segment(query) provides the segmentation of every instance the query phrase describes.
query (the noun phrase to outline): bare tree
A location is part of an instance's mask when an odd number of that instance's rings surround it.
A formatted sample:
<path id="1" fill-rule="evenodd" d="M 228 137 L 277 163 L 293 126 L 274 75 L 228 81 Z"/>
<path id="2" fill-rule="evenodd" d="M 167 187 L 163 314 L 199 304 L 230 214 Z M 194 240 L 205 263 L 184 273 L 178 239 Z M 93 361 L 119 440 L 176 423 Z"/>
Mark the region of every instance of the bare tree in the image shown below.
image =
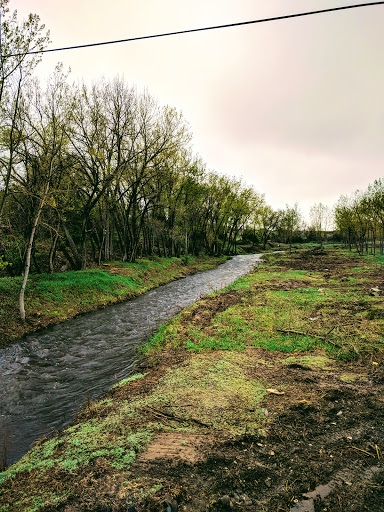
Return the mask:
<path id="1" fill-rule="evenodd" d="M 44 49 L 49 41 L 49 32 L 43 34 L 45 26 L 40 23 L 39 15 L 31 14 L 20 24 L 17 18 L 17 10 L 10 14 L 8 7 L 9 0 L 0 0 L 0 15 L 1 21 L 0 44 L 0 128 L 2 132 L 2 155 L 0 161 L 0 178 L 3 178 L 3 189 L 0 196 L 0 220 L 3 212 L 6 197 L 8 193 L 13 167 L 14 151 L 18 136 L 15 130 L 16 118 L 19 106 L 20 94 L 22 87 L 40 60 L 41 55 L 27 55 L 30 51 L 38 52 Z"/>
<path id="2" fill-rule="evenodd" d="M 317 236 L 318 241 L 322 248 L 324 241 L 324 235 L 327 230 L 332 226 L 333 220 L 333 214 L 332 210 L 329 206 L 325 205 L 321 203 L 316 204 L 311 207 L 310 212 L 311 225 Z"/>

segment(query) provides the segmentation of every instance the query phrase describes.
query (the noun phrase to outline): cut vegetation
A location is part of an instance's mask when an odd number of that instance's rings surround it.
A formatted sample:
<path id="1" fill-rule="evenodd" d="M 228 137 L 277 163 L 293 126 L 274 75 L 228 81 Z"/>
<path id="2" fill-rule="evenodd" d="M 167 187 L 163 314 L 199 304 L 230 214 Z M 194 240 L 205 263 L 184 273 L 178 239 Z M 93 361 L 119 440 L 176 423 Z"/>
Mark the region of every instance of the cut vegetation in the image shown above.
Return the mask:
<path id="1" fill-rule="evenodd" d="M 54 512 L 117 511 L 143 512 L 172 511 L 324 512 L 382 512 L 384 500 L 383 433 L 384 350 L 381 290 L 384 286 L 382 267 L 373 261 L 351 257 L 335 250 L 268 255 L 268 263 L 220 292 L 212 294 L 181 313 L 162 327 L 143 349 L 143 360 L 138 373 L 113 387 L 101 401 L 89 404 L 69 428 L 38 444 L 17 463 L 1 474 L 0 511 L 5 512 L 34 511 Z"/>

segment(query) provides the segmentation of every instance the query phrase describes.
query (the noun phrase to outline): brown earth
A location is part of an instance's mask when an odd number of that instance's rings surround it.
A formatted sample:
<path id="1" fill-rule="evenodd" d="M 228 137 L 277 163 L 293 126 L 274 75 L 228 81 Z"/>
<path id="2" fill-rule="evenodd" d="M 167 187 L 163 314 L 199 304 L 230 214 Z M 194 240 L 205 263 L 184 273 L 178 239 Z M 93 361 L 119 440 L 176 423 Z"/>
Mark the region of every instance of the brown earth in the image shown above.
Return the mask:
<path id="1" fill-rule="evenodd" d="M 334 362 L 328 366 L 321 363 L 322 352 L 311 356 L 320 356 L 320 366 L 297 361 L 283 367 L 280 360 L 287 355 L 250 347 L 246 352 L 250 362 L 250 376 L 284 394 L 267 394 L 262 403 L 266 417 L 261 437 L 247 434 L 246 425 L 243 436 L 231 438 L 224 433 L 210 432 L 209 426 L 201 426 L 199 434 L 159 434 L 131 468 L 132 479 L 146 482 L 146 488 L 161 482 L 162 490 L 140 503 L 136 503 L 132 510 L 153 512 L 162 510 L 191 512 L 206 511 L 291 512 L 384 512 L 384 469 L 383 465 L 384 437 L 384 365 L 380 356 L 349 363 Z M 348 276 L 348 270 L 361 264 L 361 260 L 325 253 L 306 253 L 296 255 L 288 262 L 280 261 L 281 267 L 324 272 L 324 279 Z M 185 323 L 192 321 L 209 328 L 211 317 L 240 300 L 239 292 L 231 290 L 225 294 L 211 298 L 185 316 Z M 269 288 L 292 289 L 309 285 L 305 280 L 265 284 Z M 370 273 L 370 286 L 383 286 L 382 270 L 377 268 Z M 367 307 L 367 303 L 353 306 L 350 316 Z M 220 357 L 219 352 L 206 357 Z M 167 422 L 172 424 L 172 419 L 164 417 Z"/>
<path id="2" fill-rule="evenodd" d="M 272 353 L 259 349 L 247 349 L 247 355 L 252 363 L 249 375 L 285 394 L 267 394 L 262 403 L 266 417 L 262 436 L 248 435 L 245 428 L 243 436 L 233 438 L 225 433 L 210 432 L 210 426 L 201 426 L 199 433 L 160 433 L 131 467 L 130 474 L 133 482 L 145 481 L 145 488 L 161 483 L 162 490 L 142 502 L 135 503 L 132 510 L 154 512 L 165 510 L 197 511 L 324 512 L 382 512 L 384 508 L 384 472 L 382 454 L 384 447 L 384 377 L 383 366 L 370 362 L 330 364 L 326 369 L 293 362 L 282 369 L 280 353 Z M 180 420 L 174 420 L 163 411 L 166 424 L 176 425 Z M 107 510 L 125 510 L 117 505 Z M 127 486 L 124 493 L 135 491 Z M 212 357 L 221 357 L 219 352 Z"/>

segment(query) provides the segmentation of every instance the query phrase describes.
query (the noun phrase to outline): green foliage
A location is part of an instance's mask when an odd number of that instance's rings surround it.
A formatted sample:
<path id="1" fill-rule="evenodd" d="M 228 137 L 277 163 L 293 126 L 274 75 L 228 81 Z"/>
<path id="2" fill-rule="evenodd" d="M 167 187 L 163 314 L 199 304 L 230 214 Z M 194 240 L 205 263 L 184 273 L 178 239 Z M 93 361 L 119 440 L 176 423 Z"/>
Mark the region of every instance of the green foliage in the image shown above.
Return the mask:
<path id="1" fill-rule="evenodd" d="M 195 342 L 188 340 L 186 344 L 186 350 L 193 351 L 198 353 L 207 350 L 244 350 L 246 344 L 233 340 L 227 336 L 219 339 L 212 337 L 207 336 L 203 340 Z"/>
<path id="2" fill-rule="evenodd" d="M 13 296 L 16 296 L 20 289 L 21 281 L 22 283 L 22 278 L 20 277 L 1 277 L 0 280 L 0 293 L 9 294 Z"/>
<path id="3" fill-rule="evenodd" d="M 226 291 L 227 290 L 245 290 L 250 289 L 251 285 L 248 279 L 245 276 L 238 279 L 233 283 L 216 293 L 221 293 Z"/>
<path id="4" fill-rule="evenodd" d="M 145 344 L 138 349 L 139 353 L 145 355 L 152 351 L 156 351 L 160 350 L 162 346 L 166 343 L 171 342 L 174 347 L 176 347 L 178 340 L 176 335 L 177 329 L 177 325 L 181 314 L 180 314 L 175 317 L 170 319 L 166 324 L 159 326 L 156 332 L 150 338 Z"/>
<path id="5" fill-rule="evenodd" d="M 150 350 L 155 349 L 160 349 L 161 346 L 164 340 L 164 334 L 168 326 L 164 324 L 159 327 L 154 335 L 152 335 L 148 341 L 139 349 L 140 353 L 145 354 L 149 352 Z"/>
<path id="6" fill-rule="evenodd" d="M 70 272 L 58 274 L 40 274 L 39 279 L 34 286 L 34 292 L 50 300 L 61 300 L 64 298 L 63 291 L 69 289 L 72 295 L 80 294 L 85 294 L 91 292 L 106 292 L 113 293 L 118 287 L 122 287 L 134 290 L 139 287 L 139 283 L 132 277 L 111 275 L 101 270 L 91 270 L 85 271 Z"/>
<path id="7" fill-rule="evenodd" d="M 4 260 L 4 255 L 0 255 L 0 271 L 5 270 L 5 269 L 8 265 L 12 265 L 12 263 L 10 263 Z"/>
<path id="8" fill-rule="evenodd" d="M 189 264 L 192 260 L 193 262 L 195 258 L 193 256 L 186 254 L 184 254 L 181 258 L 182 262 L 186 265 Z"/>
<path id="9" fill-rule="evenodd" d="M 260 339 L 257 334 L 255 336 L 254 345 L 264 348 L 271 351 L 278 351 L 291 353 L 292 352 L 307 351 L 311 351 L 319 345 L 318 341 L 316 339 L 309 336 L 281 335 L 276 335 L 271 338 Z"/>
<path id="10" fill-rule="evenodd" d="M 75 471 L 78 467 L 78 460 L 74 459 L 67 459 L 65 460 L 60 462 L 61 467 L 66 470 L 70 472 Z"/>

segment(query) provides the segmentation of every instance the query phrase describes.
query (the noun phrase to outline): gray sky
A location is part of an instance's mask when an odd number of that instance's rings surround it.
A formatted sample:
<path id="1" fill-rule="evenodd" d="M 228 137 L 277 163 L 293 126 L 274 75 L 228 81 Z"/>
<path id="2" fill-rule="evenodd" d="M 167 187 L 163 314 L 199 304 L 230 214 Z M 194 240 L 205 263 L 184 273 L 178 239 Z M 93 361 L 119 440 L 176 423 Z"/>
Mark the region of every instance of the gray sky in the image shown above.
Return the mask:
<path id="1" fill-rule="evenodd" d="M 145 88 L 162 104 L 173 106 L 182 112 L 192 128 L 195 152 L 200 154 L 209 169 L 239 177 L 266 195 L 267 202 L 277 209 L 296 202 L 306 216 L 311 205 L 319 201 L 332 206 L 342 194 L 351 194 L 357 189 L 364 189 L 375 179 L 384 176 L 384 103 L 383 99 L 384 85 L 383 47 L 384 43 L 384 5 L 294 19 L 116 45 L 46 54 L 36 73 L 45 78 L 59 61 L 72 70 L 72 80 L 92 81 L 102 77 L 124 76 L 127 82 L 141 90 Z M 9 8 L 18 10 L 21 20 L 30 12 L 38 13 L 51 33 L 51 48 L 236 22 L 358 3 L 354 0 L 164 0 L 20 0 L 11 0 Z"/>

